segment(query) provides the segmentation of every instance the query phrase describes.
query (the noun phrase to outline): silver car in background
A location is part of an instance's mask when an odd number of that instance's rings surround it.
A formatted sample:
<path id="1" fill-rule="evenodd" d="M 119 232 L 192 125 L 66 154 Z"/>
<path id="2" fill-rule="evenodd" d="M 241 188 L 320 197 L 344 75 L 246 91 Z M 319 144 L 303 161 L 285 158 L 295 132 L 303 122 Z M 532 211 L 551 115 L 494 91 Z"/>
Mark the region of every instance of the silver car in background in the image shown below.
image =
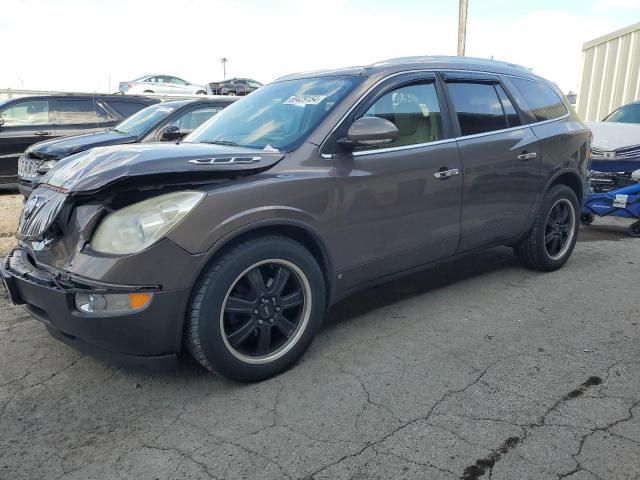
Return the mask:
<path id="1" fill-rule="evenodd" d="M 131 81 L 119 83 L 119 92 L 125 94 L 146 94 L 150 93 L 167 94 L 202 95 L 206 94 L 206 86 L 193 84 L 180 78 L 168 75 L 157 75 L 146 75 L 138 78 Z"/>

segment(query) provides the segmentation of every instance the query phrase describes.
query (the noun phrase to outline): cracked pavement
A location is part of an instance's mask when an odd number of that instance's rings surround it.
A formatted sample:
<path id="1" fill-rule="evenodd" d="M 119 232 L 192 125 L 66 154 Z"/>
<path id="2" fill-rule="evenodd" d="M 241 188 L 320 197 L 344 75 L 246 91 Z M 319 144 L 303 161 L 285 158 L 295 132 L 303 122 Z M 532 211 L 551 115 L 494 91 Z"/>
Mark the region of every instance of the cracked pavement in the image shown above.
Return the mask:
<path id="1" fill-rule="evenodd" d="M 628 238 L 620 222 L 610 221 L 584 229 L 572 260 L 559 272 L 542 274 L 521 269 L 508 248 L 499 248 L 457 260 L 355 295 L 333 309 L 323 330 L 301 362 L 288 373 L 258 384 L 243 385 L 216 378 L 185 357 L 175 371 L 157 373 L 109 365 L 80 354 L 50 337 L 42 325 L 2 299 L 0 318 L 0 480 L 177 479 L 513 479 L 640 479 L 640 240 Z"/>

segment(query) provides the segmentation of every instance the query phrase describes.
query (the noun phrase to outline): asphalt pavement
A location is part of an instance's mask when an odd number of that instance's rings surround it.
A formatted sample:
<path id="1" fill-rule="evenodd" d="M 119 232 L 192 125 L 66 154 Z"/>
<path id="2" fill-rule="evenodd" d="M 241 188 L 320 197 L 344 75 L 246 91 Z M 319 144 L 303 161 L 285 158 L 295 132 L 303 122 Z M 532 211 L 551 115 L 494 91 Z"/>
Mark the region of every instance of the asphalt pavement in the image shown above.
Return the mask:
<path id="1" fill-rule="evenodd" d="M 521 269 L 509 248 L 499 248 L 457 260 L 350 297 L 333 309 L 323 330 L 301 362 L 290 371 L 263 383 L 243 385 L 216 378 L 185 357 L 175 371 L 158 373 L 116 367 L 82 355 L 50 337 L 42 325 L 3 299 L 0 305 L 0 480 L 76 479 L 333 479 L 640 479 L 640 240 L 627 237 L 622 222 L 601 222 L 584 230 L 571 261 L 559 272 L 544 274 Z"/>

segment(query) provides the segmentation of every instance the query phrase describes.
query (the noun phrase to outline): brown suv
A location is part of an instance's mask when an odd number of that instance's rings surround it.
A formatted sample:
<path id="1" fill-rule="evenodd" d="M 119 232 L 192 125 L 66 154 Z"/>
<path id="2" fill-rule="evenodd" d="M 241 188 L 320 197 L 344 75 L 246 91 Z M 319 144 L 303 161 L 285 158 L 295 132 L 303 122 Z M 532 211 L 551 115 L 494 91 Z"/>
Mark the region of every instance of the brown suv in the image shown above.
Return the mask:
<path id="1" fill-rule="evenodd" d="M 590 133 L 551 83 L 516 65 L 468 58 L 424 57 L 392 60 L 364 67 L 288 76 L 264 87 L 230 106 L 177 144 L 138 144 L 99 148 L 67 157 L 46 175 L 25 206 L 18 232 L 19 245 L 5 260 L 1 274 L 13 299 L 46 325 L 52 335 L 77 348 L 119 363 L 172 364 L 184 345 L 202 365 L 230 378 L 246 381 L 265 379 L 290 367 L 309 346 L 329 306 L 353 291 L 447 258 L 496 245 L 510 245 L 526 266 L 546 272 L 565 264 L 575 246 L 589 157 Z"/>

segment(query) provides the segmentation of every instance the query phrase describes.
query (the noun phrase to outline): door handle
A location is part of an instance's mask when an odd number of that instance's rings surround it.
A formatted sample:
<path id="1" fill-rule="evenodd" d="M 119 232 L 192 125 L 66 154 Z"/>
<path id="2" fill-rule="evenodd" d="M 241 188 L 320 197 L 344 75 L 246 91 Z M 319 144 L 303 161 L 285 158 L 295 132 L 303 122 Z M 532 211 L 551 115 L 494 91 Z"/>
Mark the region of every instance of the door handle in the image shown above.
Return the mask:
<path id="1" fill-rule="evenodd" d="M 524 161 L 535 158 L 537 157 L 537 153 L 524 151 L 523 153 L 517 156 L 518 160 Z"/>
<path id="2" fill-rule="evenodd" d="M 435 174 L 434 172 L 434 177 L 438 179 L 445 180 L 453 176 L 458 175 L 459 175 L 459 169 L 447 169 L 447 167 L 441 167 Z"/>
<path id="3" fill-rule="evenodd" d="M 51 135 L 50 134 L 52 133 L 49 131 L 38 131 L 34 133 L 34 135 L 39 136 Z"/>

